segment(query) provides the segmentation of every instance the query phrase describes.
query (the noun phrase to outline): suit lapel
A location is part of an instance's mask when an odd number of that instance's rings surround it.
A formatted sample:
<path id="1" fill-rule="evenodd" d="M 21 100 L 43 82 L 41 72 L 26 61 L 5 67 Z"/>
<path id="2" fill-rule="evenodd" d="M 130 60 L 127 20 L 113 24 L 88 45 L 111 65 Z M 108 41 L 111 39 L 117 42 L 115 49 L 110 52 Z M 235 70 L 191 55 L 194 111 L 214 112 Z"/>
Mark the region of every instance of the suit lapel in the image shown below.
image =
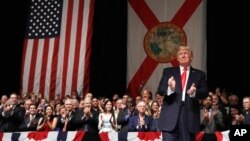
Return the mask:
<path id="1" fill-rule="evenodd" d="M 24 118 L 26 124 L 28 124 L 30 121 L 30 116 Z"/>
<path id="2" fill-rule="evenodd" d="M 181 85 L 182 87 L 181 80 L 181 76 L 180 67 L 176 67 L 175 70 L 174 72 L 173 70 L 173 76 L 176 81 L 176 90 L 180 90 L 182 93 L 182 89 Z"/>
<path id="3" fill-rule="evenodd" d="M 195 70 L 191 67 L 190 68 L 189 75 L 186 88 L 188 90 L 191 86 L 194 81 L 193 82 L 195 74 Z"/>

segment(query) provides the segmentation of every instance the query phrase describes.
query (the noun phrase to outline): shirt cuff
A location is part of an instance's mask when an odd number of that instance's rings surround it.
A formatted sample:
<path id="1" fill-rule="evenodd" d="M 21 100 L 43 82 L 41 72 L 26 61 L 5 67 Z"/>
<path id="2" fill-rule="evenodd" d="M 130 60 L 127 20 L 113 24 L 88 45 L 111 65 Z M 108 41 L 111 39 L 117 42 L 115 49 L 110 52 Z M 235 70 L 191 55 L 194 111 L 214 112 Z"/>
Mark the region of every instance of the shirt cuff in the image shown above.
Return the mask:
<path id="1" fill-rule="evenodd" d="M 191 98 L 195 98 L 196 94 L 196 90 L 192 95 L 190 95 Z"/>
<path id="2" fill-rule="evenodd" d="M 173 91 L 172 91 L 170 87 L 168 87 L 167 94 L 169 96 L 175 92 Z"/>

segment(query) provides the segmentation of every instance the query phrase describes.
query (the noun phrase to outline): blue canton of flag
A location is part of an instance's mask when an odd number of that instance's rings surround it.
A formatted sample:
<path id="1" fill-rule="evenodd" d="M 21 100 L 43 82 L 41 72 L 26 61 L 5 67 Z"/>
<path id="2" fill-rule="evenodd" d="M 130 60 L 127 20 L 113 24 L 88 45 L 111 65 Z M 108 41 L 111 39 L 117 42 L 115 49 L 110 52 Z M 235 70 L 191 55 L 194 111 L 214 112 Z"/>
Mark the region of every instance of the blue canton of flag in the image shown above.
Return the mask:
<path id="1" fill-rule="evenodd" d="M 60 31 L 62 8 L 63 1 L 61 0 L 31 0 L 31 4 L 29 16 L 28 25 L 26 31 L 27 34 L 25 35 L 29 38 L 41 38 L 58 36 L 60 33 Z"/>

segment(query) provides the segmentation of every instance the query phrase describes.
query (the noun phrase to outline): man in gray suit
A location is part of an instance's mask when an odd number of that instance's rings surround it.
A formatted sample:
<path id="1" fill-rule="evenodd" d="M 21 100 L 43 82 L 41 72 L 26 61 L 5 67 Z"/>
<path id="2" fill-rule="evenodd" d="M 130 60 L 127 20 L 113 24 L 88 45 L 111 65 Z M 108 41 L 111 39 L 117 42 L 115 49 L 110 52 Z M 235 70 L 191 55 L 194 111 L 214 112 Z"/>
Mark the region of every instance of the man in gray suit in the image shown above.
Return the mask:
<path id="1" fill-rule="evenodd" d="M 159 121 L 159 128 L 163 134 L 163 141 L 195 141 L 195 136 L 197 131 L 199 131 L 200 123 L 200 109 L 199 100 L 207 97 L 208 93 L 205 73 L 203 71 L 196 69 L 191 66 L 192 57 L 193 57 L 192 53 L 191 48 L 186 46 L 182 46 L 178 48 L 177 55 L 177 60 L 180 66 L 174 67 L 165 68 L 158 88 L 158 93 L 164 95 L 164 101 L 161 110 Z M 185 77 L 182 80 L 182 75 L 183 73 Z"/>

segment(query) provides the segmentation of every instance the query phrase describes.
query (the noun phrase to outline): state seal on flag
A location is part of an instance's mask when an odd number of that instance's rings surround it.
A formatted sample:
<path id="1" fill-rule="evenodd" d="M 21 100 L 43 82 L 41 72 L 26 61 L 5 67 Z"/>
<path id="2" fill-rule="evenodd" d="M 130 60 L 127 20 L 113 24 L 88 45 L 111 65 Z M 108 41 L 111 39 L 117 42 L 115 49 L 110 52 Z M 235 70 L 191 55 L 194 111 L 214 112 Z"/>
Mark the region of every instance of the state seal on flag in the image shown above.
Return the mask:
<path id="1" fill-rule="evenodd" d="M 186 45 L 187 41 L 186 40 L 186 35 L 183 29 L 170 22 L 162 22 L 155 26 L 147 32 L 144 38 L 144 48 L 147 55 L 157 61 L 161 63 L 166 63 L 170 62 L 176 58 L 176 53 L 179 47 L 185 45 Z"/>

